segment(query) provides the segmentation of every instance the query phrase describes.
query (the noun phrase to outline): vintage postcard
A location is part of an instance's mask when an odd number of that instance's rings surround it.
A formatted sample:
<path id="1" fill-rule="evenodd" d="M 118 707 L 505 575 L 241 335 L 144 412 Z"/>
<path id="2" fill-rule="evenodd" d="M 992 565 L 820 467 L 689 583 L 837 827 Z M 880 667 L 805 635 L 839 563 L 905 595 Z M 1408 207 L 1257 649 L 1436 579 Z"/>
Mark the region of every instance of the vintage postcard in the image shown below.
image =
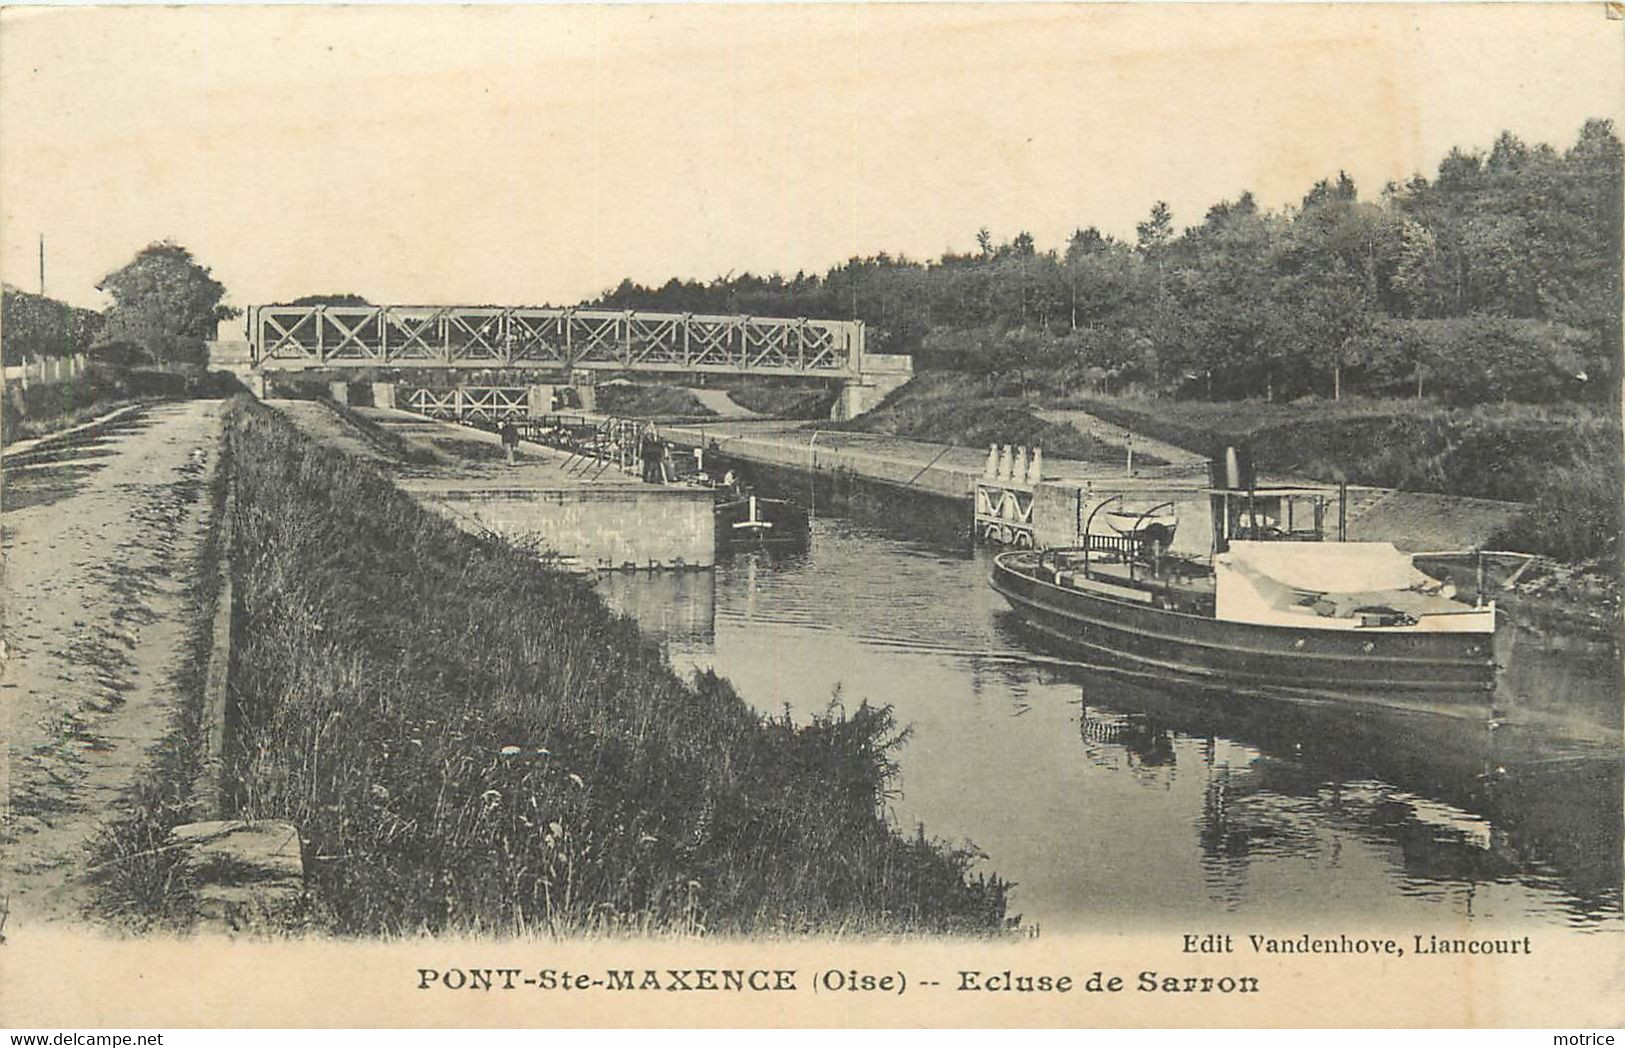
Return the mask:
<path id="1" fill-rule="evenodd" d="M 689 1026 L 1530 1027 L 1587 1031 L 1625 1022 L 1620 628 L 1622 126 L 1625 20 L 1613 4 L 837 4 L 10 8 L 0 11 L 0 256 L 4 374 L 0 1025 L 28 1028 Z"/>

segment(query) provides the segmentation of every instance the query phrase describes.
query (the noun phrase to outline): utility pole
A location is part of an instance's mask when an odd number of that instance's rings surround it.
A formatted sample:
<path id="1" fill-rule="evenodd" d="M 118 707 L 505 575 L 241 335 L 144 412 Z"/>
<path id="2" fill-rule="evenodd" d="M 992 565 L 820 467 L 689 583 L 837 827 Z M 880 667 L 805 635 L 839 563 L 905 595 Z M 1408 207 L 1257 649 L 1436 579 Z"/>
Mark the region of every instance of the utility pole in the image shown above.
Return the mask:
<path id="1" fill-rule="evenodd" d="M 39 294 L 43 298 L 46 292 L 45 263 L 45 240 L 42 232 L 39 239 Z"/>

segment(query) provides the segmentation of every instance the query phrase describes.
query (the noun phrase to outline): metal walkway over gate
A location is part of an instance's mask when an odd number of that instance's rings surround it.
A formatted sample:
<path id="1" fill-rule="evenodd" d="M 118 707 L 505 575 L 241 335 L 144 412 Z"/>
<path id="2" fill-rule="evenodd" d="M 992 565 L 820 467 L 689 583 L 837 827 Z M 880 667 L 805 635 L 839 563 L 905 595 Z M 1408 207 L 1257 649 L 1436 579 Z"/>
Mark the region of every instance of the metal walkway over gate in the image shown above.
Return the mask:
<path id="1" fill-rule="evenodd" d="M 862 321 L 847 321 L 582 309 L 403 306 L 250 306 L 247 325 L 254 368 L 285 371 L 313 367 L 541 368 L 546 369 L 738 373 L 857 380 L 864 372 L 864 327 Z"/>

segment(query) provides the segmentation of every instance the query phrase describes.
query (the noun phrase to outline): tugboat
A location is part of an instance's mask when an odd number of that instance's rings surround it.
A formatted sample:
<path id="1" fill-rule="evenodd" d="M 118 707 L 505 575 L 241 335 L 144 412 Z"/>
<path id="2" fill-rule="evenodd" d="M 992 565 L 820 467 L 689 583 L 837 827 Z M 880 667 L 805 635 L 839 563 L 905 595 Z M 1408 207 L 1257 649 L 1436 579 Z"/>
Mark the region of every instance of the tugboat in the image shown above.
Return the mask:
<path id="1" fill-rule="evenodd" d="M 810 538 L 810 524 L 807 512 L 792 501 L 741 493 L 735 490 L 732 496 L 720 496 L 715 508 L 715 522 L 718 545 L 728 547 L 759 546 L 805 546 Z"/>
<path id="2" fill-rule="evenodd" d="M 715 525 L 718 546 L 724 548 L 751 547 L 800 547 L 809 544 L 811 531 L 809 515 L 800 505 L 790 500 L 757 495 L 743 486 L 735 470 L 727 466 L 715 449 L 694 448 L 692 470 L 684 475 L 685 482 L 709 488 L 716 492 Z M 720 477 L 709 471 L 722 470 Z"/>
<path id="3" fill-rule="evenodd" d="M 1385 704 L 1405 695 L 1429 703 L 1492 702 L 1498 681 L 1497 612 L 1493 602 L 1459 599 L 1454 586 L 1420 572 L 1409 555 L 1384 542 L 1348 542 L 1340 489 L 1257 486 L 1245 454 L 1228 448 L 1211 466 L 1208 495 L 1213 521 L 1212 553 L 1206 559 L 1172 555 L 1164 535 L 1142 527 L 1114 535 L 1089 533 L 1080 548 L 1009 552 L 996 557 L 990 583 L 1028 626 L 1073 650 L 1102 655 L 1151 671 L 1258 693 Z M 1337 503 L 1337 541 L 1326 541 L 1327 510 Z"/>

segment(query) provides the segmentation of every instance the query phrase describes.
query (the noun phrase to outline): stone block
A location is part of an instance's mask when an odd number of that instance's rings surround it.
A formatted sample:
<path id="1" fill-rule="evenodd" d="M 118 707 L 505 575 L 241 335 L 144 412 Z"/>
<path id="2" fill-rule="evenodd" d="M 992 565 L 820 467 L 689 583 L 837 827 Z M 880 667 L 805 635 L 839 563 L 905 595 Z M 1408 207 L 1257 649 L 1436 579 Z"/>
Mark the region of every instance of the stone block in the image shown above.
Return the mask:
<path id="1" fill-rule="evenodd" d="M 292 823 L 281 821 L 214 820 L 181 825 L 172 829 L 172 840 L 183 849 L 185 870 L 193 888 L 199 918 L 206 924 L 227 930 L 275 929 L 297 914 L 304 898 L 304 874 L 301 842 L 298 830 Z"/>

